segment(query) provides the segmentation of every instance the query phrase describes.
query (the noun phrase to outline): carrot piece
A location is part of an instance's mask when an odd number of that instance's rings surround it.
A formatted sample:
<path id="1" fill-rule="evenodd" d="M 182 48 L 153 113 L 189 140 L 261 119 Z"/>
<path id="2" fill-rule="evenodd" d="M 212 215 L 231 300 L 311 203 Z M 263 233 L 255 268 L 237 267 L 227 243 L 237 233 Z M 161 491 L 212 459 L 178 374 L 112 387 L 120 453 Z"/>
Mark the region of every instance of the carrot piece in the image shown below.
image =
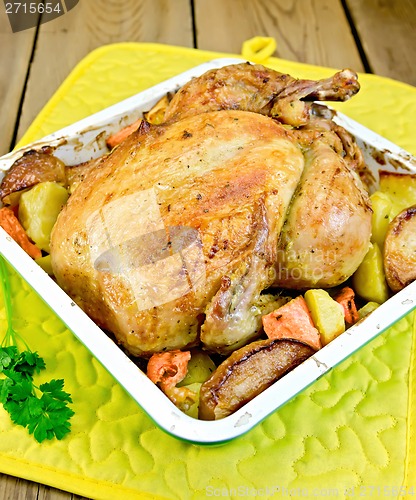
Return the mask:
<path id="1" fill-rule="evenodd" d="M 153 354 L 149 360 L 147 368 L 147 376 L 165 392 L 170 389 L 183 380 L 187 373 L 187 369 L 188 363 L 191 357 L 190 351 L 173 350 L 168 352 Z"/>
<path id="2" fill-rule="evenodd" d="M 322 347 L 319 332 L 316 328 L 313 322 L 305 300 L 301 295 L 271 313 L 262 317 L 263 326 L 267 336 L 271 339 L 292 339 L 297 340 L 309 345 L 318 351 Z"/>
<path id="3" fill-rule="evenodd" d="M 15 214 L 14 214 L 13 210 L 7 207 L 0 208 L 0 225 L 27 253 L 34 259 L 40 258 L 42 254 L 41 250 L 34 244 L 30 240 Z"/>
<path id="4" fill-rule="evenodd" d="M 348 287 L 344 287 L 334 298 L 343 308 L 344 312 L 345 322 L 350 325 L 355 324 L 360 318 L 359 314 L 357 310 L 354 298 L 355 298 L 355 294 L 352 288 Z"/>
<path id="5" fill-rule="evenodd" d="M 110 136 L 106 141 L 106 145 L 111 149 L 118 145 L 122 142 L 129 136 L 138 129 L 143 119 L 138 119 L 138 120 Z"/>

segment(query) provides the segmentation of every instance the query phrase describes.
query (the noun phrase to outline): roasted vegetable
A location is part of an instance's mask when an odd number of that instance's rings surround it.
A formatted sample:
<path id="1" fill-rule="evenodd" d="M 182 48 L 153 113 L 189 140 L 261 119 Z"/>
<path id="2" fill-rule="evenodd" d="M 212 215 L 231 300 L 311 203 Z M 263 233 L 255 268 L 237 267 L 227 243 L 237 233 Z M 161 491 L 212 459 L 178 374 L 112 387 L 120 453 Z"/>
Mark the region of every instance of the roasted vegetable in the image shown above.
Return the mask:
<path id="1" fill-rule="evenodd" d="M 48 274 L 52 276 L 53 276 L 53 271 L 51 263 L 51 257 L 49 254 L 35 259 L 35 262 Z"/>
<path id="2" fill-rule="evenodd" d="M 198 418 L 199 406 L 199 395 L 200 391 L 201 383 L 196 382 L 188 385 L 175 388 L 175 391 L 181 395 L 182 399 L 178 405 L 178 402 L 174 403 L 186 414 L 196 419 Z"/>
<path id="3" fill-rule="evenodd" d="M 355 292 L 362 298 L 368 301 L 373 301 L 381 304 L 387 300 L 389 296 L 389 292 L 385 276 L 382 253 L 377 243 L 372 243 L 363 261 L 353 276 L 352 281 Z"/>
<path id="4" fill-rule="evenodd" d="M 253 342 L 235 351 L 218 367 L 209 380 L 202 384 L 200 392 L 199 418 L 205 420 L 215 420 L 223 418 L 231 414 L 259 394 L 292 369 L 314 354 L 315 350 L 305 344 L 292 340 L 268 339 Z"/>
<path id="5" fill-rule="evenodd" d="M 138 129 L 143 121 L 141 118 L 136 121 L 120 130 L 112 135 L 106 140 L 106 144 L 109 149 L 112 149 L 121 143 L 129 136 Z"/>
<path id="6" fill-rule="evenodd" d="M 171 94 L 166 94 L 152 107 L 150 111 L 144 113 L 143 115 L 146 121 L 152 124 L 159 124 L 163 122 L 166 109 L 168 105 L 171 100 Z"/>
<path id="7" fill-rule="evenodd" d="M 334 300 L 331 297 L 325 290 L 319 289 L 311 289 L 304 294 L 305 300 L 310 311 L 314 323 L 319 332 L 322 345 L 326 345 L 335 338 L 345 331 L 344 311 L 342 306 Z"/>
<path id="8" fill-rule="evenodd" d="M 29 237 L 35 242 L 38 247 L 47 252 L 51 251 L 49 245 L 51 232 L 58 215 L 68 198 L 68 191 L 62 186 L 54 182 L 44 182 L 36 185 L 29 191 L 22 194 L 19 206 L 19 219 L 26 231 Z"/>
<path id="9" fill-rule="evenodd" d="M 143 113 L 143 119 L 139 119 L 110 136 L 106 141 L 106 144 L 109 149 L 112 149 L 123 141 L 140 127 L 144 121 L 150 124 L 159 124 L 163 122 L 165 111 L 171 99 L 170 95 L 168 94 L 161 98 L 148 112 Z"/>
<path id="10" fill-rule="evenodd" d="M 398 173 L 394 172 L 380 171 L 380 175 L 379 190 L 388 195 L 392 202 L 392 208 L 390 214 L 390 218 L 391 220 L 399 213 L 406 208 L 416 205 L 416 174 Z"/>
<path id="11" fill-rule="evenodd" d="M 368 302 L 362 307 L 358 310 L 359 318 L 361 319 L 365 317 L 379 307 L 379 304 L 375 302 L 370 302 L 372 301 Z"/>
<path id="12" fill-rule="evenodd" d="M 216 365 L 208 354 L 200 350 L 191 351 L 191 357 L 188 363 L 187 367 L 187 371 L 186 375 L 183 380 L 177 383 L 177 387 L 186 386 L 196 383 L 202 383 L 206 381 L 212 374 L 216 370 Z"/>
<path id="13" fill-rule="evenodd" d="M 175 404 L 186 414 L 194 418 L 198 418 L 199 404 L 199 394 L 201 385 L 210 377 L 216 368 L 216 366 L 208 354 L 198 349 L 191 351 L 191 357 L 187 365 L 187 372 L 183 380 L 177 383 L 174 392 L 168 390 L 168 397 L 173 395 L 176 400 Z"/>
<path id="14" fill-rule="evenodd" d="M 321 342 L 319 333 L 314 324 L 303 296 L 299 296 L 286 304 L 267 315 L 263 316 L 262 321 L 265 332 L 270 339 L 291 339 L 298 340 L 307 344 L 316 350 L 321 349 Z"/>
<path id="15" fill-rule="evenodd" d="M 395 292 L 399 291 L 416 279 L 416 204 L 398 214 L 390 224 L 386 237 L 384 249 L 384 265 L 387 282 L 391 289 Z"/>
<path id="16" fill-rule="evenodd" d="M 377 190 L 370 198 L 373 210 L 372 219 L 372 232 L 371 241 L 377 243 L 381 250 L 383 247 L 385 238 L 390 220 L 390 215 L 392 208 L 392 202 L 390 198 L 387 194 Z"/>
<path id="17" fill-rule="evenodd" d="M 187 368 L 191 355 L 189 351 L 174 350 L 174 351 L 153 354 L 148 363 L 147 368 L 147 375 L 168 397 L 180 410 L 186 413 L 191 412 L 196 414 L 195 407 L 198 403 L 198 396 L 199 384 L 191 384 L 187 387 L 177 387 L 177 384 L 183 380 L 187 372 Z M 195 390 L 191 389 L 192 386 Z"/>
<path id="18" fill-rule="evenodd" d="M 40 258 L 42 254 L 40 249 L 30 241 L 28 236 L 18 219 L 15 215 L 12 209 L 6 207 L 0 208 L 0 225 L 31 257 L 35 259 Z"/>
<path id="19" fill-rule="evenodd" d="M 355 302 L 355 293 L 351 287 L 346 286 L 342 288 L 339 292 L 335 294 L 334 299 L 342 306 L 344 314 L 345 322 L 349 325 L 353 325 L 359 320 L 359 316 Z"/>
<path id="20" fill-rule="evenodd" d="M 167 352 L 153 354 L 149 360 L 147 367 L 147 376 L 164 391 L 169 388 L 174 387 L 186 377 L 188 363 L 191 358 L 191 355 L 189 351 L 174 350 Z"/>
<path id="21" fill-rule="evenodd" d="M 65 184 L 65 166 L 63 162 L 51 154 L 40 151 L 31 150 L 27 152 L 19 159 L 12 166 L 5 176 L 0 186 L 0 199 L 4 204 L 14 206 L 18 204 L 20 197 L 23 192 L 41 182 L 52 181 Z"/>

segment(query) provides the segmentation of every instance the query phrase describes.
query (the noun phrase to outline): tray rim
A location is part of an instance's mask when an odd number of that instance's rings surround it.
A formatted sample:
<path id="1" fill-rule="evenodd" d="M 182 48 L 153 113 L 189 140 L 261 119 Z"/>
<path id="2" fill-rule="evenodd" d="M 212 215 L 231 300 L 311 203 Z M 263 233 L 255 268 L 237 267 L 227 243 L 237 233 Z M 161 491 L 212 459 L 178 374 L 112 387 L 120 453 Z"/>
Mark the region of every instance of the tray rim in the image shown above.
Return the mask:
<path id="1" fill-rule="evenodd" d="M 167 433 L 177 438 L 196 444 L 221 444 L 241 436 L 330 370 L 387 329 L 416 307 L 416 281 L 387 301 L 362 322 L 352 327 L 324 348 L 276 382 L 269 388 L 230 416 L 221 420 L 206 422 L 189 417 L 175 407 L 171 402 L 123 352 L 4 231 L 0 227 L 0 252 L 21 277 L 29 284 L 60 318 L 68 328 L 103 366 L 124 388 L 152 420 Z M 190 78 L 203 73 L 209 69 L 241 61 L 241 59 L 221 58 L 204 63 L 75 123 L 46 136 L 0 158 L 0 170 L 5 171 L 25 151 L 51 144 L 58 148 L 65 145 L 65 137 L 92 127 L 90 133 L 99 134 L 98 124 L 114 116 L 119 117 L 150 98 L 166 93 L 167 88 L 172 89 L 181 85 Z M 398 158 L 416 172 L 416 160 L 412 155 L 351 119 L 337 112 L 337 118 L 360 131 L 367 133 L 375 143 L 391 153 L 393 160 Z"/>

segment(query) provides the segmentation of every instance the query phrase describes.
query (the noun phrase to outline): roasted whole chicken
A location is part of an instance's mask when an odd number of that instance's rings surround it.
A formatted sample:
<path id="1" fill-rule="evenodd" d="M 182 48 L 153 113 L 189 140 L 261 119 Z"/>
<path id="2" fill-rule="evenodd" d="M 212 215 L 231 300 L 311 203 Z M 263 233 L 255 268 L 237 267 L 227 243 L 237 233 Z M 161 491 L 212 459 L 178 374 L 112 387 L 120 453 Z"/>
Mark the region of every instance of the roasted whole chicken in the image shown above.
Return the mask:
<path id="1" fill-rule="evenodd" d="M 243 63 L 210 71 L 192 80 L 176 93 L 166 110 L 161 125 L 151 125 L 144 121 L 137 130 L 90 169 L 71 195 L 54 226 L 51 241 L 52 267 L 58 283 L 101 327 L 114 333 L 118 341 L 133 355 L 148 357 L 153 353 L 201 345 L 208 351 L 227 354 L 255 339 L 261 330 L 261 316 L 273 308 L 274 295 L 264 293 L 272 287 L 296 289 L 333 287 L 342 283 L 354 273 L 368 250 L 371 230 L 371 211 L 367 191 L 359 175 L 365 168 L 360 151 L 350 135 L 331 120 L 315 113 L 315 100 L 347 100 L 359 90 L 356 74 L 348 69 L 322 81 L 298 80 L 262 66 Z"/>

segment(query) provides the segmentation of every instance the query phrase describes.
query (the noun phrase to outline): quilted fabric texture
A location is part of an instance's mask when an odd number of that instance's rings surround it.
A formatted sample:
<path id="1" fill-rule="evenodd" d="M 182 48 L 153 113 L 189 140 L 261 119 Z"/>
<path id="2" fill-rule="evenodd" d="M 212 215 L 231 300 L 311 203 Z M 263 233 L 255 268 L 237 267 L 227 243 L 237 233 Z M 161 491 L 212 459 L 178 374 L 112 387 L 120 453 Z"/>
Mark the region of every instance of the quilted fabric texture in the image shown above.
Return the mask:
<path id="1" fill-rule="evenodd" d="M 65 440 L 39 444 L 22 429 L 13 425 L 5 412 L 0 408 L 0 470 L 94 498 L 143 498 L 196 499 L 208 496 L 359 496 L 361 491 L 369 495 L 384 491 L 384 496 L 397 497 L 402 487 L 416 486 L 414 460 L 406 457 L 414 447 L 411 433 L 415 394 L 409 390 L 409 376 L 412 369 L 412 314 L 405 318 L 272 415 L 246 435 L 220 447 L 200 447 L 176 440 L 157 428 L 120 386 L 80 343 L 38 296 L 14 271 L 10 270 L 14 304 L 14 326 L 48 364 L 44 379 L 65 378 L 65 387 L 73 396 L 72 432 Z M 225 55 L 151 44 L 119 44 L 104 47 L 90 54 L 73 72 L 34 122 L 21 142 L 27 143 L 196 65 Z M 362 90 L 356 98 L 340 106 L 342 111 L 415 154 L 416 143 L 411 125 L 416 114 L 416 89 L 404 84 L 370 75 L 360 75 Z M 266 63 L 273 68 L 301 77 L 312 78 L 328 76 L 333 70 L 269 58 Z M 0 309 L 0 322 L 4 331 L 6 317 Z"/>

